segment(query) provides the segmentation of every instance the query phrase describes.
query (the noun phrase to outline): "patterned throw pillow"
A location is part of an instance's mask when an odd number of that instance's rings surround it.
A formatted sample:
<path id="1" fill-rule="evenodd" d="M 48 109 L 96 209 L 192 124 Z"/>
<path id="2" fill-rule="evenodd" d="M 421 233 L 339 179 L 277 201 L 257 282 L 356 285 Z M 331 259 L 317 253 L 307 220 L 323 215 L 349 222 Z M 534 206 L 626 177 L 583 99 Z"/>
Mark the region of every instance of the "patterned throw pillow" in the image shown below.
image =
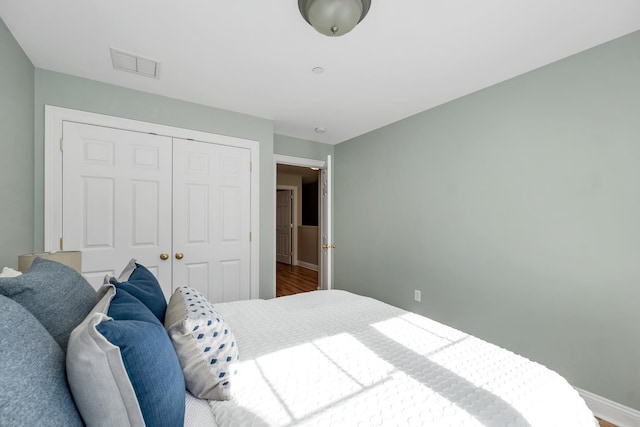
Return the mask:
<path id="1" fill-rule="evenodd" d="M 184 286 L 177 289 L 171 297 L 165 316 L 165 326 L 172 340 L 184 374 L 187 389 L 196 397 L 213 400 L 229 400 L 231 396 L 231 386 L 232 378 L 236 373 L 235 365 L 239 357 L 238 349 L 232 332 L 224 320 L 203 295 L 193 288 Z"/>

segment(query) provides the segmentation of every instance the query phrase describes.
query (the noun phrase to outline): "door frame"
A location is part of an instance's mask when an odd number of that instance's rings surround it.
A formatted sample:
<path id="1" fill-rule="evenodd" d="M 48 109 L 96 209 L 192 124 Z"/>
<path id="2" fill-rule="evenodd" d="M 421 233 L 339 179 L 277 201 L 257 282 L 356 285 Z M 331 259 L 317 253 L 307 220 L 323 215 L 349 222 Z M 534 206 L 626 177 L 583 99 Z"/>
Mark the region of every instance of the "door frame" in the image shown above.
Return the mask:
<path id="1" fill-rule="evenodd" d="M 67 121 L 144 133 L 148 133 L 171 137 L 248 149 L 250 150 L 251 165 L 247 166 L 251 169 L 250 222 L 250 249 L 251 263 L 250 268 L 251 298 L 259 298 L 259 235 L 259 195 L 260 181 L 259 142 L 250 140 L 147 122 L 47 105 L 45 105 L 44 158 L 44 251 L 55 251 L 64 250 L 61 246 L 62 228 L 62 176 L 63 122 Z"/>
<path id="2" fill-rule="evenodd" d="M 298 261 L 297 244 L 298 234 L 297 230 L 298 226 L 297 210 L 298 202 L 297 187 L 288 185 L 276 185 L 276 191 L 281 190 L 292 191 L 292 215 L 291 215 L 293 227 L 292 232 L 291 248 L 292 260 L 292 265 L 298 265 Z"/>
<path id="3" fill-rule="evenodd" d="M 324 171 L 327 167 L 327 162 L 324 160 L 320 160 L 282 155 L 274 154 L 273 158 L 274 184 L 274 188 L 277 188 L 277 164 L 314 168 L 318 168 Z M 323 263 L 321 258 L 322 244 L 320 237 L 318 240 L 319 250 L 319 288 L 322 288 L 321 277 L 332 277 L 332 272 L 330 263 Z M 276 226 L 276 221 L 275 217 L 276 213 L 276 190 L 273 194 L 274 202 L 274 210 L 273 231 Z M 276 272 L 274 268 L 273 279 L 273 295 L 276 296 Z M 324 211 L 324 202 L 320 196 L 319 213 Z M 273 260 L 273 265 L 276 265 L 276 256 L 274 247 Z M 321 235 L 323 230 L 321 229 L 319 223 L 319 235 Z M 333 213 L 330 209 L 329 214 L 332 218 Z M 328 199 L 329 206 L 331 206 L 331 201 Z M 333 236 L 329 236 L 329 239 L 332 240 Z"/>

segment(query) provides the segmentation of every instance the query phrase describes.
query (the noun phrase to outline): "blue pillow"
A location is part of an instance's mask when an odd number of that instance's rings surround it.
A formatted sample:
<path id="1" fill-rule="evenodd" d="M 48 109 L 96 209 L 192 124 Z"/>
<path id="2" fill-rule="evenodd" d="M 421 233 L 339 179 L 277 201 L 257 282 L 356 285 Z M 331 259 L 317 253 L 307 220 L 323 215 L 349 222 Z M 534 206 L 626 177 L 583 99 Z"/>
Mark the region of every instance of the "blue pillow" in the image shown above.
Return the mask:
<path id="1" fill-rule="evenodd" d="M 97 302 L 97 291 L 86 281 L 82 275 L 73 269 L 57 262 L 36 257 L 31 267 L 26 273 L 20 276 L 9 278 L 0 278 L 0 293 L 16 301 L 29 310 L 49 332 L 60 346 L 62 350 L 66 351 L 70 333 L 87 315 Z"/>
<path id="2" fill-rule="evenodd" d="M 28 310 L 13 300 L 0 295 L 0 377 L 2 385 L 0 389 L 0 424 L 8 426 L 34 426 L 38 425 L 61 426 L 82 426 L 83 422 L 77 409 L 67 383 L 65 372 L 65 354 L 49 333 Z"/>
<path id="3" fill-rule="evenodd" d="M 118 279 L 112 278 L 108 281 L 119 289 L 123 289 L 141 301 L 158 319 L 162 323 L 164 320 L 167 303 L 159 283 L 156 278 L 146 267 L 131 260 Z"/>
<path id="4" fill-rule="evenodd" d="M 107 285 L 109 289 L 92 314 L 72 333 L 67 356 L 67 368 L 70 385 L 80 411 L 87 424 L 98 423 L 106 419 L 115 424 L 135 424 L 142 418 L 147 426 L 180 426 L 184 424 L 185 406 L 185 382 L 177 356 L 167 333 L 155 315 L 139 300 L 124 290 Z"/>
<path id="5" fill-rule="evenodd" d="M 114 320 L 131 321 L 142 321 L 154 324 L 159 324 L 159 322 L 155 315 L 138 299 L 123 289 L 118 289 L 116 286 L 116 292 L 114 297 L 111 302 L 106 314 Z"/>

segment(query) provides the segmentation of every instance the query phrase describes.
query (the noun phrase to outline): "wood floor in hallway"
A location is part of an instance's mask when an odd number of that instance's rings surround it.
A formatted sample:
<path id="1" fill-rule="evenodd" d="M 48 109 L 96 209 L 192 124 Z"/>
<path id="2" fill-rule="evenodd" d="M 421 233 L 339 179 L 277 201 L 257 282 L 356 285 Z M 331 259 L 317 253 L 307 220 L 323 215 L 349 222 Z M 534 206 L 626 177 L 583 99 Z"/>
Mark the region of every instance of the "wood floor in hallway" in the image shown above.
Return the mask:
<path id="1" fill-rule="evenodd" d="M 318 286 L 318 272 L 298 266 L 289 265 L 282 263 L 276 263 L 276 297 L 289 295 L 317 290 Z"/>
<path id="2" fill-rule="evenodd" d="M 616 425 L 607 421 L 603 420 L 599 418 L 597 418 L 598 421 L 601 427 L 617 427 Z"/>

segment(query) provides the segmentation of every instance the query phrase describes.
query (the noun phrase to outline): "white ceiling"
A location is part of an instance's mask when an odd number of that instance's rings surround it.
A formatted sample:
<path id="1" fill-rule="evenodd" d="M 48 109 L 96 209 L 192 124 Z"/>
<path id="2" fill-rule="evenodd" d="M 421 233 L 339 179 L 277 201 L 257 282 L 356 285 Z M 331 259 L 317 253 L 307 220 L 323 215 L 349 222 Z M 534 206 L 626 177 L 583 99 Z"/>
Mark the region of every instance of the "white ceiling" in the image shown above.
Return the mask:
<path id="1" fill-rule="evenodd" d="M 0 16 L 36 67 L 46 69 L 269 119 L 278 134 L 335 144 L 602 43 L 640 29 L 640 0 L 374 0 L 366 18 L 349 35 L 331 39 L 316 32 L 301 18 L 296 0 L 0 0 Z M 159 80 L 112 69 L 110 47 L 158 60 L 161 64 Z M 324 66 L 324 74 L 313 74 L 312 67 Z M 313 132 L 315 127 L 326 127 L 324 135 Z"/>

